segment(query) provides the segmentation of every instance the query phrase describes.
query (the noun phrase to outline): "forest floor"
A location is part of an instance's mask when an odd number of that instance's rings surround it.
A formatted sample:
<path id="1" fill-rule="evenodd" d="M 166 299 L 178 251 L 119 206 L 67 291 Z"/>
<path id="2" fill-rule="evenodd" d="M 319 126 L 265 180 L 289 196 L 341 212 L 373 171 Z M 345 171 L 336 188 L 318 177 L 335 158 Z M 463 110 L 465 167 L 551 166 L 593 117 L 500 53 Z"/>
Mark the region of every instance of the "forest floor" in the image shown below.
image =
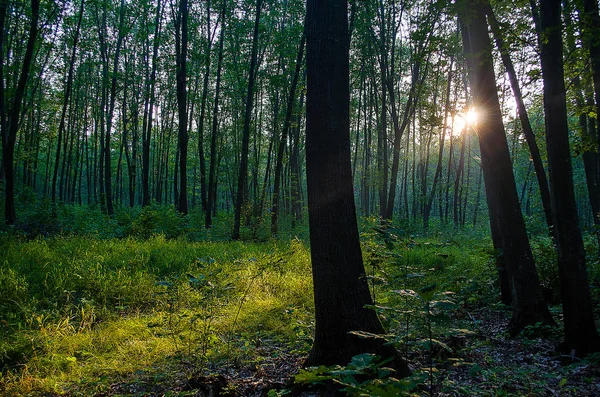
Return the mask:
<path id="1" fill-rule="evenodd" d="M 483 309 L 468 314 L 473 323 L 471 336 L 447 341 L 457 344 L 447 352 L 436 352 L 433 365 L 434 371 L 433 388 L 428 379 L 411 391 L 409 395 L 424 396 L 600 396 L 600 367 L 596 361 L 585 360 L 557 355 L 555 347 L 558 341 L 539 338 L 507 338 L 505 331 L 508 320 L 508 311 Z M 304 355 L 290 352 L 285 346 L 267 345 L 260 347 L 262 359 L 260 364 L 244 365 L 240 363 L 224 368 L 213 368 L 211 375 L 186 376 L 183 372 L 163 383 L 157 383 L 152 376 L 144 377 L 136 376 L 112 384 L 110 390 L 97 396 L 295 396 L 309 397 L 324 395 L 323 387 L 317 382 L 310 386 L 294 384 L 294 377 L 301 371 Z M 415 371 L 429 370 L 430 356 L 411 352 L 409 356 L 410 367 Z M 352 395 L 392 396 L 397 394 L 359 393 L 355 391 Z M 337 395 L 347 395 L 341 391 Z"/>
<path id="2" fill-rule="evenodd" d="M 301 368 L 311 346 L 314 331 L 309 246 L 296 237 L 259 242 L 195 241 L 185 237 L 167 238 L 161 233 L 149 237 L 101 238 L 94 236 L 60 236 L 36 238 L 0 232 L 0 396 L 33 396 L 166 396 L 319 396 L 336 384 L 340 395 L 366 396 L 427 395 L 449 396 L 600 396 L 600 353 L 584 357 L 561 356 L 555 352 L 562 335 L 561 327 L 531 326 L 513 339 L 505 332 L 511 310 L 499 304 L 492 250 L 487 236 L 474 232 L 436 231 L 423 236 L 393 228 L 384 233 L 367 220 L 362 222 L 363 256 L 377 311 L 389 332 L 385 337 L 406 359 L 415 375 L 398 381 L 375 356 L 359 355 L 345 367 Z M 556 292 L 558 283 L 551 243 L 544 237 L 531 239 L 543 286 Z M 600 268 L 595 251 L 588 245 L 590 277 L 596 315 L 600 314 Z M 561 323 L 561 307 L 554 301 L 550 307 L 556 321 Z"/>

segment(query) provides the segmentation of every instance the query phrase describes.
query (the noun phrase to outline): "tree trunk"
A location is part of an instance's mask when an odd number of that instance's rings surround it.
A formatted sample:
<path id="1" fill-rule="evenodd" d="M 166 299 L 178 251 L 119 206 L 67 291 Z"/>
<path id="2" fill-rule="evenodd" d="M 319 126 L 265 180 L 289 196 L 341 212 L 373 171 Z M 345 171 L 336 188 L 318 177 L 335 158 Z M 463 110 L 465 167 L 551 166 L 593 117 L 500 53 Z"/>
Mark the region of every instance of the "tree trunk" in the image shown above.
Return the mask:
<path id="1" fill-rule="evenodd" d="M 142 132 L 142 206 L 148 206 L 151 200 L 150 183 L 150 170 L 151 166 L 150 159 L 150 149 L 152 130 L 153 113 L 155 102 L 155 92 L 156 72 L 158 60 L 158 51 L 160 40 L 161 23 L 162 17 L 161 0 L 157 0 L 153 45 L 152 67 L 149 84 L 149 108 L 147 114 L 147 120 L 146 125 Z"/>
<path id="2" fill-rule="evenodd" d="M 258 50 L 258 42 L 260 15 L 263 0 L 256 0 L 255 20 L 250 62 L 248 86 L 246 100 L 244 123 L 242 135 L 242 143 L 240 165 L 238 179 L 237 194 L 234 217 L 234 227 L 232 235 L 232 239 L 239 240 L 240 236 L 241 214 L 247 200 L 249 140 L 250 138 L 250 126 L 254 94 L 254 89 L 257 60 Z"/>
<path id="3" fill-rule="evenodd" d="M 14 170 L 14 151 L 19 124 L 22 103 L 34 55 L 34 48 L 38 33 L 38 25 L 40 2 L 39 0 L 31 0 L 31 16 L 29 33 L 26 50 L 9 114 L 6 114 L 5 101 L 4 70 L 3 66 L 4 62 L 4 33 L 0 39 L 0 74 L 0 111 L 2 115 L 2 122 L 0 126 L 2 134 L 2 165 L 4 169 L 5 177 L 5 222 L 10 225 L 14 224 L 16 220 L 16 216 L 14 190 L 14 183 L 15 179 Z M 4 32 L 4 26 L 8 4 L 8 0 L 3 0 L 0 4 L 0 32 Z M 7 115 L 9 119 L 7 124 Z"/>
<path id="4" fill-rule="evenodd" d="M 549 188 L 548 181 L 539 150 L 523 99 L 514 66 L 511 59 L 498 22 L 496 19 L 491 6 L 488 0 L 486 0 L 486 4 L 488 19 L 497 47 L 500 52 L 502 60 L 508 74 L 513 93 L 517 106 L 518 115 L 523 129 L 523 133 L 530 151 L 539 187 L 542 204 L 548 229 L 550 234 L 554 236 L 554 229 Z"/>
<path id="5" fill-rule="evenodd" d="M 384 357 L 395 357 L 396 368 L 400 376 L 408 375 L 409 371 L 405 363 L 397 357 L 396 350 L 374 339 L 362 339 L 350 334 L 351 330 L 380 334 L 384 332 L 376 313 L 364 306 L 372 303 L 361 254 L 353 194 L 349 128 L 349 56 L 347 14 L 347 0 L 334 0 L 327 2 L 309 0 L 307 4 L 307 130 L 306 144 L 307 158 L 307 179 L 311 252 L 314 286 L 316 325 L 314 343 L 306 365 L 318 365 L 347 364 L 354 355 L 365 352 L 372 352 Z"/>
<path id="6" fill-rule="evenodd" d="M 65 127 L 65 118 L 72 88 L 73 77 L 76 53 L 82 19 L 83 18 L 84 0 L 82 0 L 79 12 L 79 16 L 74 38 L 66 85 L 58 131 L 57 136 L 57 144 L 54 171 L 52 181 L 52 188 L 51 186 L 52 193 L 51 198 L 54 203 L 56 200 L 56 187 L 58 172 L 63 134 Z"/>
<path id="7" fill-rule="evenodd" d="M 180 179 L 177 206 L 178 211 L 184 215 L 188 215 L 187 176 L 187 165 L 188 131 L 187 96 L 186 87 L 187 69 L 188 15 L 188 9 L 187 0 L 180 0 L 175 25 L 176 38 L 175 42 L 176 54 L 177 82 L 176 86 L 177 92 L 178 116 L 178 143 L 179 165 L 179 175 Z"/>
<path id="8" fill-rule="evenodd" d="M 217 146 L 217 137 L 220 89 L 221 81 L 221 74 L 223 58 L 224 35 L 226 28 L 225 18 L 226 12 L 226 2 L 224 2 L 221 12 L 221 26 L 219 42 L 219 49 L 217 65 L 213 114 L 211 140 L 210 148 L 209 175 L 207 201 L 207 206 L 205 214 L 205 228 L 212 228 L 212 220 L 213 212 L 216 211 L 216 192 Z"/>
<path id="9" fill-rule="evenodd" d="M 583 242 L 579 222 L 574 192 L 573 177 L 569 147 L 566 96 L 564 81 L 561 9 L 561 0 L 545 0 L 540 3 L 539 11 L 540 33 L 538 39 L 541 51 L 541 62 L 544 87 L 544 108 L 546 120 L 546 142 L 554 223 L 556 228 L 558 259 L 565 332 L 565 337 L 561 349 L 573 355 L 583 356 L 589 351 L 600 349 L 600 339 L 595 327 L 592 302 L 590 297 Z M 536 12 L 535 5 L 532 1 L 534 15 Z"/>
<path id="10" fill-rule="evenodd" d="M 425 198 L 426 201 L 424 206 L 423 217 L 423 225 L 425 229 L 428 229 L 431 210 L 436 193 L 438 181 L 442 175 L 443 157 L 445 141 L 445 137 L 447 133 L 447 123 L 450 104 L 450 100 L 454 60 L 454 54 L 450 58 L 450 62 L 448 70 L 445 104 L 445 109 L 442 128 L 440 134 L 439 145 L 438 160 L 431 189 L 429 196 Z M 440 218 L 443 216 L 440 213 Z"/>
<path id="11" fill-rule="evenodd" d="M 206 171 L 206 166 L 204 150 L 204 123 L 206 112 L 206 107 L 208 92 L 208 87 L 210 71 L 210 57 L 213 37 L 211 36 L 210 19 L 211 9 L 210 0 L 208 0 L 206 8 L 207 16 L 207 45 L 204 56 L 205 56 L 205 70 L 203 80 L 203 85 L 201 103 L 201 109 L 198 124 L 198 153 L 200 165 L 200 190 L 202 211 L 207 212 Z"/>
<path id="12" fill-rule="evenodd" d="M 283 128 L 278 148 L 276 160 L 272 202 L 271 225 L 271 229 L 272 235 L 276 236 L 278 232 L 279 203 L 280 199 L 279 195 L 281 186 L 281 178 L 283 159 L 285 147 L 288 135 L 290 129 L 296 94 L 296 90 L 301 70 L 305 41 L 305 35 L 303 33 L 297 55 L 295 70 L 291 86 L 287 103 L 286 114 Z"/>
<path id="13" fill-rule="evenodd" d="M 509 326 L 512 334 L 516 334 L 528 325 L 533 325 L 539 322 L 550 324 L 554 323 L 544 300 L 519 203 L 499 102 L 491 53 L 491 44 L 488 33 L 484 7 L 475 0 L 465 0 L 458 2 L 459 18 L 473 104 L 478 111 L 479 121 L 475 127 L 479 140 L 483 173 L 491 222 L 495 222 L 497 228 L 503 255 L 512 290 L 513 315 Z"/>

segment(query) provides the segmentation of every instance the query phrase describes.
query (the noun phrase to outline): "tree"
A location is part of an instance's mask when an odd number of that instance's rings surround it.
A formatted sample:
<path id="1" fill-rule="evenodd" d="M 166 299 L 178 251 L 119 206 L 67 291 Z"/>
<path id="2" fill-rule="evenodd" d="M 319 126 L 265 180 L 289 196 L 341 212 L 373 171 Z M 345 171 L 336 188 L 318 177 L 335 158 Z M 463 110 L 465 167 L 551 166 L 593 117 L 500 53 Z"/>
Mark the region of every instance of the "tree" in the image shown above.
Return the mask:
<path id="1" fill-rule="evenodd" d="M 162 0 L 157 0 L 156 13 L 154 24 L 154 35 L 153 42 L 152 65 L 150 74 L 147 81 L 144 118 L 145 122 L 143 123 L 142 136 L 142 204 L 144 206 L 149 206 L 151 201 L 150 184 L 150 170 L 151 166 L 150 159 L 150 152 L 153 118 L 153 113 L 156 99 L 155 95 L 158 58 L 158 52 L 159 48 L 162 18 L 162 7 L 161 9 Z"/>
<path id="2" fill-rule="evenodd" d="M 531 157 L 539 187 L 542 204 L 546 221 L 550 234 L 553 235 L 554 231 L 554 227 L 552 217 L 551 202 L 548 181 L 539 150 L 523 99 L 521 91 L 514 66 L 512 61 L 499 24 L 495 16 L 492 8 L 488 0 L 486 0 L 487 16 L 497 47 L 500 52 L 503 63 L 509 77 L 512 90 L 517 106 L 518 114 L 523 130 L 524 135 L 531 154 Z"/>
<path id="3" fill-rule="evenodd" d="M 21 108 L 34 54 L 35 45 L 39 29 L 38 24 L 40 5 L 39 0 L 31 0 L 31 15 L 29 33 L 23 62 L 15 92 L 10 108 L 6 109 L 5 97 L 4 55 L 4 28 L 9 0 L 1 0 L 0 5 L 0 114 L 2 119 L 0 126 L 2 137 L 2 163 L 5 175 L 5 220 L 7 224 L 14 224 L 16 220 L 14 190 L 15 186 L 14 163 L 14 152 L 21 113 Z"/>
<path id="4" fill-rule="evenodd" d="M 479 119 L 475 127 L 479 140 L 482 167 L 490 218 L 492 228 L 497 227 L 501 247 L 511 286 L 513 312 L 509 327 L 512 334 L 516 334 L 528 325 L 533 325 L 539 322 L 550 324 L 554 323 L 544 300 L 519 203 L 500 107 L 491 52 L 491 44 L 487 28 L 484 5 L 477 0 L 463 0 L 457 3 L 459 19 L 473 106 L 478 109 Z"/>
<path id="5" fill-rule="evenodd" d="M 55 162 L 51 191 L 52 201 L 55 202 L 56 198 L 56 185 L 58 174 L 59 165 L 62 142 L 62 138 L 65 127 L 65 119 L 72 89 L 73 77 L 76 57 L 77 45 L 79 37 L 81 24 L 83 16 L 84 4 L 84 0 L 82 0 L 79 11 L 79 16 L 75 33 L 72 51 L 69 66 L 62 109 L 58 131 Z"/>
<path id="6" fill-rule="evenodd" d="M 241 214 L 247 199 L 248 169 L 248 159 L 250 132 L 250 126 L 254 94 L 255 79 L 258 51 L 258 46 L 259 26 L 261 10 L 263 0 L 256 0 L 255 20 L 250 63 L 249 68 L 249 72 L 245 111 L 244 123 L 242 135 L 242 148 L 238 178 L 238 186 L 236 202 L 234 213 L 234 227 L 232 237 L 235 241 L 240 238 Z"/>
<path id="7" fill-rule="evenodd" d="M 364 305 L 372 304 L 361 253 L 355 209 L 350 158 L 349 113 L 349 59 L 347 5 L 347 0 L 332 0 L 327 2 L 308 0 L 307 5 L 307 118 L 306 123 L 307 185 L 312 266 L 313 272 L 316 325 L 314 343 L 306 364 L 315 365 L 347 364 L 354 355 L 367 351 L 376 353 L 384 357 L 397 356 L 393 348 L 384 345 L 377 339 L 361 339 L 349 332 L 362 331 L 377 334 L 385 332 L 376 313 Z M 400 375 L 407 375 L 409 371 L 405 363 L 397 357 L 396 367 Z"/>
<path id="8" fill-rule="evenodd" d="M 104 198 L 107 212 L 110 216 L 114 215 L 112 187 L 111 139 L 111 135 L 113 123 L 113 116 L 117 92 L 117 79 L 119 64 L 119 58 L 125 32 L 124 24 L 125 22 L 125 1 L 121 0 L 119 11 L 119 16 L 117 40 L 113 59 L 112 76 L 109 75 L 109 52 L 107 40 L 108 33 L 107 20 L 107 4 L 103 3 L 103 12 L 101 18 L 97 15 L 99 41 L 102 61 L 102 82 L 101 121 L 101 137 L 104 137 L 104 142 L 100 145 L 102 148 L 101 163 L 104 167 L 100 174 L 104 182 L 100 188 L 104 188 Z M 111 95 L 106 98 L 109 90 Z M 109 77 L 110 77 L 110 91 L 109 89 Z"/>
<path id="9" fill-rule="evenodd" d="M 564 76 L 561 10 L 561 0 L 545 0 L 540 2 L 539 11 L 539 19 L 540 27 L 538 40 L 541 52 L 540 56 L 543 80 L 546 141 L 553 218 L 556 229 L 559 272 L 564 321 L 565 337 L 561 347 L 568 353 L 581 355 L 600 348 L 600 338 L 595 327 L 592 302 L 590 296 L 584 249 L 574 192 L 573 177 L 569 145 L 566 99 Z M 532 11 L 535 19 L 538 12 L 536 3 L 532 0 Z"/>
<path id="10" fill-rule="evenodd" d="M 227 2 L 224 0 L 221 12 L 221 25 L 219 41 L 219 45 L 215 89 L 212 126 L 211 134 L 210 153 L 209 168 L 207 204 L 205 216 L 205 228 L 212 228 L 212 215 L 215 205 L 217 172 L 217 134 L 218 126 L 219 104 L 219 99 L 221 83 L 221 76 L 223 60 L 223 51 L 225 32 L 227 27 L 225 20 L 227 6 Z"/>
<path id="11" fill-rule="evenodd" d="M 288 136 L 289 131 L 291 127 L 292 117 L 296 94 L 296 89 L 298 84 L 304 51 L 305 41 L 305 35 L 303 34 L 299 47 L 296 61 L 295 70 L 288 98 L 284 123 L 281 136 L 278 147 L 276 161 L 274 180 L 273 195 L 271 221 L 271 233 L 276 236 L 278 232 L 278 223 L 281 177 L 283 162 L 284 151 Z"/>
<path id="12" fill-rule="evenodd" d="M 179 8 L 175 20 L 175 30 L 176 36 L 175 45 L 176 49 L 177 83 L 178 124 L 179 162 L 180 187 L 179 199 L 177 205 L 179 212 L 186 215 L 188 214 L 187 180 L 187 169 L 188 127 L 187 101 L 186 82 L 187 74 L 186 70 L 187 66 L 188 18 L 188 7 L 187 0 L 179 0 Z"/>

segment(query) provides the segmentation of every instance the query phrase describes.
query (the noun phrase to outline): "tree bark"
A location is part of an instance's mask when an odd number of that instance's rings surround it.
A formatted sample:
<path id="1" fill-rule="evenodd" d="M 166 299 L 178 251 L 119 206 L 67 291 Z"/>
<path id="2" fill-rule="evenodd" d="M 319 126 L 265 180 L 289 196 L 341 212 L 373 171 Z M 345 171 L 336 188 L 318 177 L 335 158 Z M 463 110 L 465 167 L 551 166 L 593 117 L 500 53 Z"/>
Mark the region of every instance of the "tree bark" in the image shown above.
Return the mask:
<path id="1" fill-rule="evenodd" d="M 275 167 L 273 191 L 271 221 L 271 229 L 272 235 L 276 236 L 278 233 L 278 224 L 281 178 L 284 152 L 288 134 L 290 129 L 296 94 L 296 90 L 300 74 L 302 64 L 302 60 L 304 52 L 305 38 L 305 34 L 303 34 L 299 47 L 297 55 L 295 70 L 288 98 L 285 118 L 282 132 L 278 147 Z"/>
<path id="2" fill-rule="evenodd" d="M 176 49 L 177 83 L 178 125 L 179 176 L 180 178 L 177 206 L 178 211 L 184 215 L 188 215 L 187 175 L 187 161 L 188 143 L 189 139 L 187 130 L 188 126 L 186 80 L 187 78 L 188 26 L 188 7 L 187 0 L 179 0 L 179 7 L 175 23 L 176 36 L 175 45 Z"/>
<path id="3" fill-rule="evenodd" d="M 22 66 L 19 76 L 11 107 L 6 117 L 5 101 L 4 70 L 3 66 L 0 66 L 0 98 L 1 96 L 0 110 L 3 119 L 1 124 L 2 134 L 2 163 L 5 175 L 5 222 L 10 225 L 14 224 L 16 220 L 16 216 L 14 190 L 15 177 L 14 172 L 14 151 L 19 124 L 22 103 L 34 55 L 34 48 L 38 33 L 38 25 L 40 2 L 39 0 L 31 0 L 31 16 L 29 32 L 27 44 Z M 0 32 L 2 36 L 0 43 L 0 65 L 4 65 L 4 26 L 8 4 L 8 0 L 3 0 L 0 4 Z M 9 119 L 7 124 L 7 116 Z"/>
<path id="4" fill-rule="evenodd" d="M 212 228 L 212 218 L 213 214 L 216 210 L 216 190 L 217 149 L 216 145 L 217 141 L 219 102 L 223 56 L 224 36 L 226 28 L 225 18 L 226 12 L 226 2 L 224 2 L 221 12 L 221 25 L 219 43 L 219 49 L 217 65 L 213 114 L 211 138 L 210 151 L 207 205 L 205 216 L 205 228 Z"/>
<path id="5" fill-rule="evenodd" d="M 161 25 L 162 15 L 161 0 L 157 0 L 153 43 L 152 68 L 148 83 L 149 87 L 149 102 L 147 116 L 147 121 L 145 127 L 142 132 L 142 206 L 149 206 L 151 201 L 150 182 L 150 170 L 151 166 L 150 159 L 150 148 L 152 132 L 153 117 L 153 113 L 155 102 L 155 90 L 156 74 L 158 59 L 158 52 L 160 40 Z"/>
<path id="6" fill-rule="evenodd" d="M 516 334 L 528 325 L 533 325 L 539 322 L 550 324 L 554 323 L 544 300 L 519 203 L 499 102 L 491 53 L 491 44 L 488 33 L 484 7 L 477 0 L 463 0 L 458 3 L 459 19 L 473 103 L 478 112 L 479 120 L 475 127 L 479 140 L 483 173 L 491 222 L 495 222 L 500 240 L 503 255 L 511 286 L 513 311 L 509 327 L 512 334 Z"/>
<path id="7" fill-rule="evenodd" d="M 553 221 L 549 188 L 548 181 L 540 153 L 524 102 L 514 66 L 511 59 L 501 30 L 492 8 L 488 0 L 486 0 L 486 4 L 488 20 L 492 32 L 496 42 L 496 46 L 500 52 L 502 61 L 509 77 L 510 83 L 517 106 L 518 115 L 523 129 L 523 133 L 530 151 L 533 164 L 539 187 L 543 210 L 550 235 L 555 236 L 555 231 Z"/>
<path id="8" fill-rule="evenodd" d="M 561 348 L 566 352 L 580 356 L 600 348 L 600 339 L 595 326 L 592 301 L 590 297 L 584 249 L 574 192 L 573 177 L 569 144 L 565 85 L 564 80 L 563 52 L 561 12 L 561 0 L 546 0 L 539 3 L 540 34 L 538 38 L 541 54 L 542 75 L 544 84 L 544 104 L 549 175 L 553 214 L 557 235 L 557 249 L 565 334 Z M 532 11 L 536 13 L 535 6 Z"/>
<path id="9" fill-rule="evenodd" d="M 232 239 L 239 240 L 240 236 L 241 216 L 243 208 L 247 201 L 248 169 L 249 140 L 250 138 L 250 126 L 254 94 L 254 89 L 258 49 L 259 26 L 261 10 L 263 0 L 256 0 L 255 20 L 251 53 L 251 58 L 249 68 L 249 76 L 245 110 L 244 125 L 242 135 L 242 143 L 240 163 L 238 178 L 237 195 L 234 213 L 234 226 L 232 235 Z"/>
<path id="10" fill-rule="evenodd" d="M 84 0 L 82 0 L 79 11 L 79 16 L 75 34 L 67 78 L 63 103 L 59 125 L 57 136 L 57 144 L 54 171 L 52 181 L 52 193 L 51 198 L 54 203 L 56 200 L 56 184 L 57 180 L 63 134 L 65 127 L 65 118 L 72 88 L 73 77 L 77 47 L 84 8 Z"/>
<path id="11" fill-rule="evenodd" d="M 308 0 L 307 5 L 307 133 L 306 139 L 309 221 L 314 290 L 316 325 L 314 343 L 306 365 L 318 365 L 347 364 L 354 355 L 365 352 L 373 352 L 385 358 L 394 355 L 396 367 L 401 377 L 410 373 L 405 363 L 398 358 L 394 349 L 374 339 L 362 339 L 352 335 L 350 331 L 363 331 L 381 335 L 384 331 L 376 313 L 364 306 L 372 303 L 361 254 L 355 208 L 352 180 L 349 127 L 349 58 L 347 8 L 347 0 L 332 0 L 327 2 Z"/>

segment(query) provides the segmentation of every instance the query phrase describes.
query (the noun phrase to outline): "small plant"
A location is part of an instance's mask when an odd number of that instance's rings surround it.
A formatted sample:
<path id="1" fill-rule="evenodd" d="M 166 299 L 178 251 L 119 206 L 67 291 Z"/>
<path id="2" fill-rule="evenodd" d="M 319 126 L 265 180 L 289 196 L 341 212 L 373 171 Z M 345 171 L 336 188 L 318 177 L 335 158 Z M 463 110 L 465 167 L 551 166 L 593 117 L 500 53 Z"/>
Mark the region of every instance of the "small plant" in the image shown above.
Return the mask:
<path id="1" fill-rule="evenodd" d="M 164 325 L 170 336 L 178 356 L 196 370 L 204 368 L 207 362 L 210 349 L 218 340 L 213 324 L 219 315 L 219 308 L 225 304 L 225 296 L 233 287 L 231 283 L 224 284 L 219 278 L 222 269 L 211 267 L 216 261 L 211 258 L 200 258 L 193 263 L 197 270 L 197 274 L 193 275 L 189 273 L 184 277 L 175 277 L 155 283 L 162 289 L 157 295 L 165 310 Z"/>
<path id="2" fill-rule="evenodd" d="M 295 378 L 295 383 L 305 385 L 323 385 L 327 382 L 332 382 L 337 385 L 350 396 L 402 396 L 407 395 L 424 381 L 424 374 L 417 374 L 406 378 L 400 379 L 393 377 L 394 369 L 384 366 L 392 359 L 384 360 L 373 354 L 365 353 L 353 357 L 350 363 L 346 366 L 314 367 L 301 371 Z"/>
<path id="3" fill-rule="evenodd" d="M 533 325 L 529 325 L 525 327 L 521 334 L 524 338 L 532 339 L 536 338 L 551 339 L 557 340 L 562 338 L 563 334 L 563 331 L 561 327 L 540 323 L 542 322 L 538 322 Z"/>
<path id="4" fill-rule="evenodd" d="M 137 237 L 148 238 L 153 235 L 162 234 L 167 238 L 175 238 L 185 234 L 187 230 L 187 218 L 178 213 L 173 206 L 164 207 L 154 203 L 151 205 L 143 208 L 138 218 L 133 220 L 131 226 L 131 234 Z"/>
<path id="5" fill-rule="evenodd" d="M 429 383 L 430 391 L 433 390 L 434 374 L 434 351 L 440 348 L 449 352 L 453 351 L 447 345 L 438 339 L 434 338 L 433 325 L 434 322 L 441 322 L 447 320 L 449 311 L 455 308 L 456 304 L 451 300 L 447 298 L 454 293 L 448 291 L 436 294 L 437 284 L 431 284 L 421 289 L 418 293 L 412 290 L 398 290 L 393 292 L 402 296 L 415 299 L 420 303 L 420 307 L 416 312 L 422 316 L 425 321 L 425 329 L 426 337 L 416 340 L 417 345 L 424 347 L 428 353 L 429 357 Z"/>

